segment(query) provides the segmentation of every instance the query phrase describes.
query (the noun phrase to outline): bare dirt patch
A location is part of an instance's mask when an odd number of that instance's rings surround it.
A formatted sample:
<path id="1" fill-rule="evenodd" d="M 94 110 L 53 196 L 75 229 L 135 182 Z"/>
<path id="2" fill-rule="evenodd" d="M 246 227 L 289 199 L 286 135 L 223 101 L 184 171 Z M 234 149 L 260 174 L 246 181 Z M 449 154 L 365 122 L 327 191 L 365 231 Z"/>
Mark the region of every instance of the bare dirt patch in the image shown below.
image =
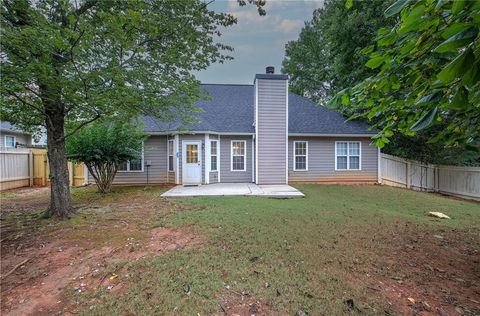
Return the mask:
<path id="1" fill-rule="evenodd" d="M 1 248 L 2 252 L 1 275 L 1 310 L 3 315 L 52 315 L 78 312 L 77 296 L 102 290 L 118 295 L 128 289 L 128 265 L 149 256 L 161 255 L 169 251 L 179 251 L 199 246 L 204 242 L 204 238 L 195 234 L 194 230 L 162 227 L 152 228 L 152 222 L 178 209 L 178 207 L 159 197 L 159 193 L 149 194 L 141 192 L 137 194 L 125 194 L 129 198 L 119 195 L 115 200 L 108 197 L 98 197 L 92 200 L 81 200 L 83 209 L 68 222 L 57 222 L 53 220 L 43 220 L 31 216 L 24 211 L 32 206 L 35 200 L 22 204 L 21 215 L 15 215 L 13 222 L 5 223 L 10 217 L 2 218 L 2 236 Z M 9 204 L 12 208 L 22 203 L 23 197 L 20 192 L 15 202 Z M 42 200 L 44 196 L 31 194 Z"/>
<path id="2" fill-rule="evenodd" d="M 386 297 L 393 310 L 404 315 L 480 315 L 480 253 L 473 245 L 473 239 L 475 235 L 456 229 L 432 229 L 413 227 L 407 227 L 403 234 L 394 234 L 389 242 L 390 247 L 385 250 L 383 259 L 366 273 L 360 276 L 356 281 L 373 293 L 379 293 Z"/>

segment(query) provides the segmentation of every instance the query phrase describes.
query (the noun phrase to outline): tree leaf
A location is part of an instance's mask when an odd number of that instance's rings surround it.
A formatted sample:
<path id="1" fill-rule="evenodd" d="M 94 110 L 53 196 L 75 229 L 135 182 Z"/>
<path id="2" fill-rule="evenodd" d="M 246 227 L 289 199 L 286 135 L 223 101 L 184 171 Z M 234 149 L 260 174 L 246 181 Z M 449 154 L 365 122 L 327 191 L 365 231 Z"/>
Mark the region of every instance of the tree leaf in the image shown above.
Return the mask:
<path id="1" fill-rule="evenodd" d="M 468 69 L 468 65 L 474 62 L 475 57 L 471 48 L 469 48 L 463 52 L 458 56 L 451 62 L 437 75 L 438 79 L 445 83 L 449 83 L 455 79 L 463 75 Z"/>
<path id="2" fill-rule="evenodd" d="M 435 7 L 435 11 L 438 11 L 444 4 L 448 2 L 448 0 L 438 0 L 437 5 Z"/>
<path id="3" fill-rule="evenodd" d="M 430 126 L 432 123 L 437 113 L 438 109 L 437 105 L 436 107 L 433 108 L 418 120 L 411 128 L 411 130 L 416 131 L 422 130 Z"/>
<path id="4" fill-rule="evenodd" d="M 425 96 L 415 103 L 415 105 L 419 105 L 430 102 L 435 102 L 441 99 L 442 95 L 442 92 L 438 91 L 429 95 Z"/>
<path id="5" fill-rule="evenodd" d="M 449 108 L 451 108 L 455 110 L 462 110 L 467 108 L 469 104 L 468 103 L 468 90 L 463 87 L 460 87 L 455 95 L 449 105 Z"/>
<path id="6" fill-rule="evenodd" d="M 347 9 L 351 9 L 353 5 L 353 0 L 346 0 L 345 5 L 345 6 Z"/>
<path id="7" fill-rule="evenodd" d="M 435 52 L 440 53 L 451 51 L 455 51 L 459 48 L 470 42 L 472 38 L 476 37 L 478 33 L 478 29 L 472 26 L 471 28 L 456 34 L 440 44 L 434 50 Z"/>
<path id="8" fill-rule="evenodd" d="M 474 24 L 467 22 L 463 23 L 454 23 L 449 26 L 443 30 L 441 34 L 442 38 L 447 39 L 448 39 L 456 34 L 466 30 L 472 26 Z"/>
<path id="9" fill-rule="evenodd" d="M 411 0 L 398 0 L 389 7 L 386 9 L 384 13 L 385 17 L 390 17 L 400 12 L 410 1 Z"/>
<path id="10" fill-rule="evenodd" d="M 455 15 L 461 11 L 467 3 L 467 0 L 454 0 L 452 6 L 452 14 Z"/>
<path id="11" fill-rule="evenodd" d="M 377 68 L 383 64 L 385 60 L 385 56 L 377 56 L 372 58 L 365 64 L 365 65 L 370 68 L 373 69 Z"/>

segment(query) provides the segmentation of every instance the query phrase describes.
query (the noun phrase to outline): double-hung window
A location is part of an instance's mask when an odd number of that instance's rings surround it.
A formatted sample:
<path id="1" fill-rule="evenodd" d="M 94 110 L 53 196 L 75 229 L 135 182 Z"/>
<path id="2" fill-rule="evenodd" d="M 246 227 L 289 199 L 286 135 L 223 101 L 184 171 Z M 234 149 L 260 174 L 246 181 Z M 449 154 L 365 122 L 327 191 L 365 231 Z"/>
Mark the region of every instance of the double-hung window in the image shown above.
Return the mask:
<path id="1" fill-rule="evenodd" d="M 345 142 L 335 142 L 335 152 L 336 170 L 361 170 L 361 142 L 353 141 L 355 142 Z"/>
<path id="2" fill-rule="evenodd" d="M 168 143 L 168 170 L 170 171 L 174 171 L 174 140 L 169 140 Z"/>
<path id="3" fill-rule="evenodd" d="M 308 142 L 306 141 L 295 141 L 294 144 L 294 171 L 308 170 Z"/>
<path id="4" fill-rule="evenodd" d="M 4 147 L 9 148 L 14 148 L 16 144 L 16 141 L 15 136 L 9 135 L 5 135 L 4 143 Z"/>
<path id="5" fill-rule="evenodd" d="M 245 171 L 246 169 L 246 141 L 232 141 L 231 144 L 231 171 Z"/>
<path id="6" fill-rule="evenodd" d="M 218 156 L 217 152 L 218 148 L 217 144 L 217 140 L 212 140 L 210 144 L 211 153 L 210 166 L 210 170 L 213 171 L 217 171 L 217 156 Z"/>

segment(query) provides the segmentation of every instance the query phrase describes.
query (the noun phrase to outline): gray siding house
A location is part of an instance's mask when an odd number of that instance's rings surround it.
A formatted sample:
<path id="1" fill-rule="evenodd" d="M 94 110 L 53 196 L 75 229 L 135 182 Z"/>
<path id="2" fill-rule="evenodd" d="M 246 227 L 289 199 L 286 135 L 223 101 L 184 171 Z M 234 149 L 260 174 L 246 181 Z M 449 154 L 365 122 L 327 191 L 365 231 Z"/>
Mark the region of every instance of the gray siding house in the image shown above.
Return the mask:
<path id="1" fill-rule="evenodd" d="M 199 101 L 195 106 L 202 109 L 195 124 L 180 129 L 180 124 L 161 121 L 152 117 L 143 117 L 145 129 L 149 136 L 144 143 L 142 160 L 125 162 L 115 178 L 114 184 L 165 184 L 202 185 L 214 183 L 252 182 L 259 184 L 281 184 L 299 182 L 351 182 L 374 183 L 378 181 L 379 171 L 379 150 L 370 144 L 374 132 L 361 122 L 349 121 L 337 112 L 315 104 L 309 100 L 288 91 L 288 76 L 279 74 L 256 74 L 253 85 L 205 84 L 201 86 L 208 94 L 210 99 Z"/>

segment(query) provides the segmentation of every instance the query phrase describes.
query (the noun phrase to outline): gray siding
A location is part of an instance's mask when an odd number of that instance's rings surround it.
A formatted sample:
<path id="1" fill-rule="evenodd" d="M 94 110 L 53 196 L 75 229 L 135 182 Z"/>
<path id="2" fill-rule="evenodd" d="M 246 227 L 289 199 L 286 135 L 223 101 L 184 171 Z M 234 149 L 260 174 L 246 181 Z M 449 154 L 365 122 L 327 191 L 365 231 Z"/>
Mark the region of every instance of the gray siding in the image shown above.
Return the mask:
<path id="1" fill-rule="evenodd" d="M 0 148 L 3 148 L 5 144 L 5 135 L 13 136 L 17 139 L 15 141 L 20 144 L 29 146 L 32 145 L 32 139 L 31 135 L 27 134 L 5 131 L 1 131 L 0 134 Z"/>
<path id="2" fill-rule="evenodd" d="M 367 138 L 344 138 L 340 137 L 336 138 L 316 137 L 290 137 L 288 151 L 289 177 L 289 182 L 377 182 L 378 152 L 377 147 L 370 145 L 371 140 Z M 335 171 L 335 141 L 361 141 L 361 170 Z M 293 168 L 293 141 L 308 141 L 308 171 L 294 171 Z"/>
<path id="3" fill-rule="evenodd" d="M 281 184 L 287 182 L 286 175 L 287 162 L 286 155 L 287 138 L 286 134 L 287 130 L 287 106 L 286 102 L 287 80 L 278 80 L 256 79 L 256 85 L 258 86 L 257 107 L 258 105 L 256 126 L 257 130 L 258 156 L 258 176 L 257 183 L 262 184 Z"/>
<path id="4" fill-rule="evenodd" d="M 220 182 L 226 183 L 252 182 L 252 136 L 230 136 L 220 135 Z M 231 171 L 231 140 L 246 140 L 246 171 Z"/>
<path id="5" fill-rule="evenodd" d="M 201 172 L 202 176 L 202 184 L 206 183 L 205 182 L 205 134 L 199 134 L 197 135 L 179 135 L 179 158 L 178 156 L 179 162 L 179 182 L 182 183 L 182 179 L 183 173 L 182 174 L 183 167 L 182 169 L 183 149 L 183 141 L 189 141 L 187 140 L 197 141 L 201 141 L 201 147 L 199 150 L 201 151 L 201 155 L 202 163 L 201 162 L 202 170 Z"/>
<path id="6" fill-rule="evenodd" d="M 151 163 L 148 172 L 149 180 L 149 184 L 163 184 L 168 182 L 167 171 L 167 136 L 149 136 L 144 143 L 144 172 L 118 172 L 114 180 L 113 184 L 147 184 L 147 168 L 145 164 L 148 159 Z M 89 175 L 89 180 L 91 183 L 94 179 Z"/>

